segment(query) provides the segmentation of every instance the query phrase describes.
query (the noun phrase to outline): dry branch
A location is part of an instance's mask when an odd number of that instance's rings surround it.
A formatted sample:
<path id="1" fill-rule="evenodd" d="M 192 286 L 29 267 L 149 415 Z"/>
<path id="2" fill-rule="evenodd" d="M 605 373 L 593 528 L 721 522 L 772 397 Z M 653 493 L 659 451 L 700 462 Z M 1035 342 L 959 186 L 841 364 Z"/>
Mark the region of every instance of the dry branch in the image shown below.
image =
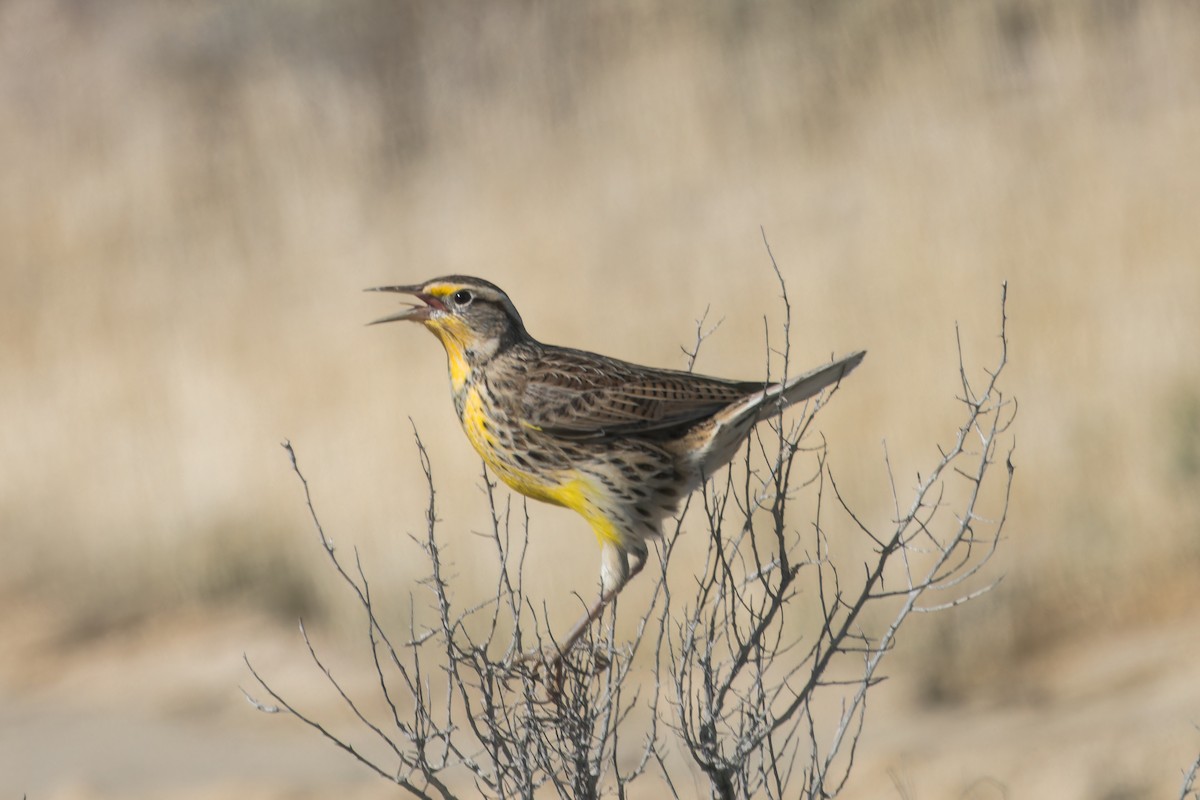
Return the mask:
<path id="1" fill-rule="evenodd" d="M 319 542 L 335 573 L 359 601 L 375 687 L 374 697 L 353 697 L 328 669 L 302 625 L 302 636 L 311 660 L 359 724 L 359 733 L 383 747 L 384 757 L 372 757 L 280 695 L 246 660 L 252 675 L 273 703 L 250 700 L 260 711 L 290 714 L 380 775 L 418 797 L 623 797 L 635 781 L 657 781 L 659 790 L 677 798 L 699 770 L 713 798 L 835 797 L 852 773 L 871 691 L 882 679 L 881 665 L 913 612 L 943 612 L 982 595 L 996 583 L 981 579 L 1002 538 L 1013 476 L 1011 427 L 1017 406 L 999 387 L 1008 356 L 1005 293 L 1001 293 L 1000 355 L 984 381 L 972 382 L 959 345 L 961 423 L 904 507 L 885 447 L 894 519 L 874 524 L 855 512 L 831 469 L 825 441 L 811 434 L 814 418 L 834 392 L 813 401 L 790 426 L 781 415 L 748 440 L 742 461 L 693 495 L 708 545 L 701 574 L 669 575 L 686 510 L 657 547 L 661 568 L 630 640 L 615 635 L 613 607 L 553 676 L 520 657 L 553 642 L 543 609 L 524 589 L 528 512 L 515 522 L 507 494 L 502 502 L 486 469 L 483 474 L 495 571 L 494 595 L 484 603 L 460 608 L 441 545 L 433 468 L 419 435 L 413 433 L 428 492 L 422 548 L 428 567 L 421 587 L 430 598 L 437 622 L 421 627 L 412 615 L 402 637 L 385 629 L 376 610 L 367 571 L 357 555 L 348 567 L 321 525 L 291 444 L 283 444 L 301 485 Z M 829 540 L 857 535 L 869 544 L 873 556 L 861 565 L 837 564 L 829 557 Z M 815 515 L 803 532 L 788 525 L 790 504 L 804 492 L 813 500 Z M 982 490 L 999 462 L 1004 491 L 996 509 L 982 511 Z M 783 347 L 778 350 L 786 379 L 791 304 L 774 256 L 785 309 Z M 708 330 L 702 317 L 687 361 L 694 363 Z M 801 604 L 820 608 L 819 623 L 805 627 Z"/>

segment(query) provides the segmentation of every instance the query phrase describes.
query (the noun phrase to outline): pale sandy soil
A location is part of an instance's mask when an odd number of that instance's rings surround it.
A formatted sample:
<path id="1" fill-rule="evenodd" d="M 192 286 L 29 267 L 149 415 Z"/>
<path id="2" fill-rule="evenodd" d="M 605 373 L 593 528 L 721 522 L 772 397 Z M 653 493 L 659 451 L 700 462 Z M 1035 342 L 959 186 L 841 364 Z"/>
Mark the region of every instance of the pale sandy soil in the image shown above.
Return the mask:
<path id="1" fill-rule="evenodd" d="M 81 800 L 85 798 L 377 798 L 397 796 L 397 791 L 291 720 L 259 714 L 244 701 L 238 686 L 253 686 L 241 657 L 248 652 L 259 669 L 297 697 L 311 698 L 317 715 L 335 716 L 336 702 L 317 686 L 295 630 L 274 621 L 244 617 L 180 617 L 83 641 L 49 611 L 17 602 L 0 622 L 0 781 L 0 796 Z M 1013 673 L 1002 687 L 965 706 L 923 708 L 912 702 L 912 680 L 899 673 L 878 691 L 861 748 L 857 770 L 845 798 L 1107 798 L 1178 797 L 1182 772 L 1200 748 L 1200 680 L 1200 619 L 1182 618 L 1147 629 L 1093 632 Z M 334 667 L 354 685 L 357 671 L 348 662 Z"/>
<path id="2" fill-rule="evenodd" d="M 863 740 L 864 762 L 847 797 L 962 798 L 1110 798 L 1179 797 L 1183 772 L 1200 751 L 1200 670 L 1200 620 L 1192 616 L 1144 629 L 1118 631 L 1095 630 L 1014 672 L 1003 700 L 990 696 L 965 706 L 918 710 L 897 697 L 905 694 L 906 682 L 902 676 L 874 709 L 877 713 Z M 893 780 L 900 790 L 884 792 L 885 780 Z"/>

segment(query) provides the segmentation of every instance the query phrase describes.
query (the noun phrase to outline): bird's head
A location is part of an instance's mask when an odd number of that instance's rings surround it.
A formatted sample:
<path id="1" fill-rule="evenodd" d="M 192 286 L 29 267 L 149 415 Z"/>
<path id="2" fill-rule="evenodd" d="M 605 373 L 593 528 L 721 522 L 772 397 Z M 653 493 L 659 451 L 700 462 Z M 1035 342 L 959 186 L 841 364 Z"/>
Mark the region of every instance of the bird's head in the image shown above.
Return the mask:
<path id="1" fill-rule="evenodd" d="M 374 321 L 370 324 L 407 320 L 421 323 L 439 338 L 445 347 L 453 365 L 456 359 L 463 359 L 468 367 L 489 359 L 503 348 L 527 335 L 521 317 L 507 295 L 498 287 L 488 281 L 468 276 L 455 275 L 437 278 L 415 285 L 377 287 L 369 290 L 401 293 L 411 295 L 421 302 L 394 314 Z"/>

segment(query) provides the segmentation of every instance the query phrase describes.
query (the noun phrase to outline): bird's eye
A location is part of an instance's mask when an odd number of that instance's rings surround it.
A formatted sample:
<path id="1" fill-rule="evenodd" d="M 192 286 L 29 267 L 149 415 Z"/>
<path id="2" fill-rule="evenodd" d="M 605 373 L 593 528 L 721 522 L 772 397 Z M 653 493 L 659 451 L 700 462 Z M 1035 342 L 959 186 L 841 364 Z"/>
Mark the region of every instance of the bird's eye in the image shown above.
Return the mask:
<path id="1" fill-rule="evenodd" d="M 452 298 L 455 304 L 461 307 L 470 304 L 474 297 L 472 293 L 468 290 L 463 289 L 455 292 Z"/>

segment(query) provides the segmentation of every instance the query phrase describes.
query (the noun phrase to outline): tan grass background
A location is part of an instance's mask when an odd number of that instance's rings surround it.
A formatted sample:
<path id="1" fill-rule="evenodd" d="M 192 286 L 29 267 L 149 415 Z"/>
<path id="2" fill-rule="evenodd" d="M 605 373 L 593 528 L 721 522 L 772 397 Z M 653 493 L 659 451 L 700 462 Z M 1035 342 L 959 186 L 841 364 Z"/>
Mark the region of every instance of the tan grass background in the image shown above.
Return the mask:
<path id="1" fill-rule="evenodd" d="M 1123 686 L 1154 687 L 1165 663 L 1196 662 L 1200 508 L 1200 16 L 1193 4 L 1047 1 L 670 4 L 200 2 L 8 0 L 0 11 L 0 507 L 0 581 L 12 616 L 4 695 L 30 731 L 62 729 L 81 694 L 108 710 L 129 700 L 107 683 L 87 684 L 87 664 L 138 654 L 165 683 L 179 664 L 149 658 L 190 625 L 207 652 L 237 655 L 303 613 L 337 627 L 345 609 L 322 564 L 279 442 L 293 440 L 332 536 L 361 550 L 400 619 L 406 614 L 425 499 L 409 418 L 430 446 L 447 533 L 484 527 L 477 462 L 453 420 L 440 347 L 419 329 L 362 326 L 395 306 L 361 288 L 466 271 L 507 288 L 537 337 L 675 368 L 701 314 L 724 322 L 702 351 L 701 371 L 750 378 L 765 368 L 764 321 L 778 326 L 782 308 L 760 231 L 764 229 L 792 292 L 794 357 L 806 365 L 860 347 L 871 354 L 820 421 L 845 485 L 868 517 L 885 524 L 890 507 L 880 445 L 885 439 L 902 488 L 931 463 L 954 420 L 956 320 L 971 364 L 995 359 L 1001 282 L 1008 280 L 1012 364 L 1007 388 L 1019 398 L 1017 478 L 999 591 L 961 612 L 922 622 L 901 654 L 916 708 L 947 715 L 928 736 L 956 729 L 982 698 L 1010 713 L 1079 684 L 1065 665 L 1095 669 L 1130 649 L 1145 654 Z M 921 773 L 922 757 L 879 746 L 911 776 L 911 797 L 974 796 L 984 775 L 1029 797 L 1130 797 L 1172 786 L 1196 750 L 1200 695 L 1173 696 L 1147 725 L 1163 734 L 1124 760 L 1084 746 L 1060 785 L 1039 780 L 1021 757 Z M 141 783 L 135 766 L 108 779 L 46 756 L 43 770 L 0 778 L 0 790 L 52 796 L 157 796 L 299 796 L 285 755 L 258 783 L 220 761 L 196 779 Z M 582 522 L 556 509 L 532 508 L 534 591 L 561 598 L 595 581 L 596 550 Z M 208 688 L 170 713 L 187 719 L 239 701 L 230 687 L 245 675 L 192 665 Z M 239 709 L 218 714 L 221 724 L 269 743 L 280 728 L 243 720 Z M 1124 730 L 1131 708 L 1119 705 L 1082 729 Z M 477 543 L 464 533 L 450 548 L 467 576 Z M 878 767 L 860 791 L 896 793 Z M 249 628 L 219 628 L 222 619 L 259 619 Z M 1144 646 L 1165 625 L 1171 646 Z M 1032 715 L 1029 727 L 1047 731 L 1055 718 Z"/>

